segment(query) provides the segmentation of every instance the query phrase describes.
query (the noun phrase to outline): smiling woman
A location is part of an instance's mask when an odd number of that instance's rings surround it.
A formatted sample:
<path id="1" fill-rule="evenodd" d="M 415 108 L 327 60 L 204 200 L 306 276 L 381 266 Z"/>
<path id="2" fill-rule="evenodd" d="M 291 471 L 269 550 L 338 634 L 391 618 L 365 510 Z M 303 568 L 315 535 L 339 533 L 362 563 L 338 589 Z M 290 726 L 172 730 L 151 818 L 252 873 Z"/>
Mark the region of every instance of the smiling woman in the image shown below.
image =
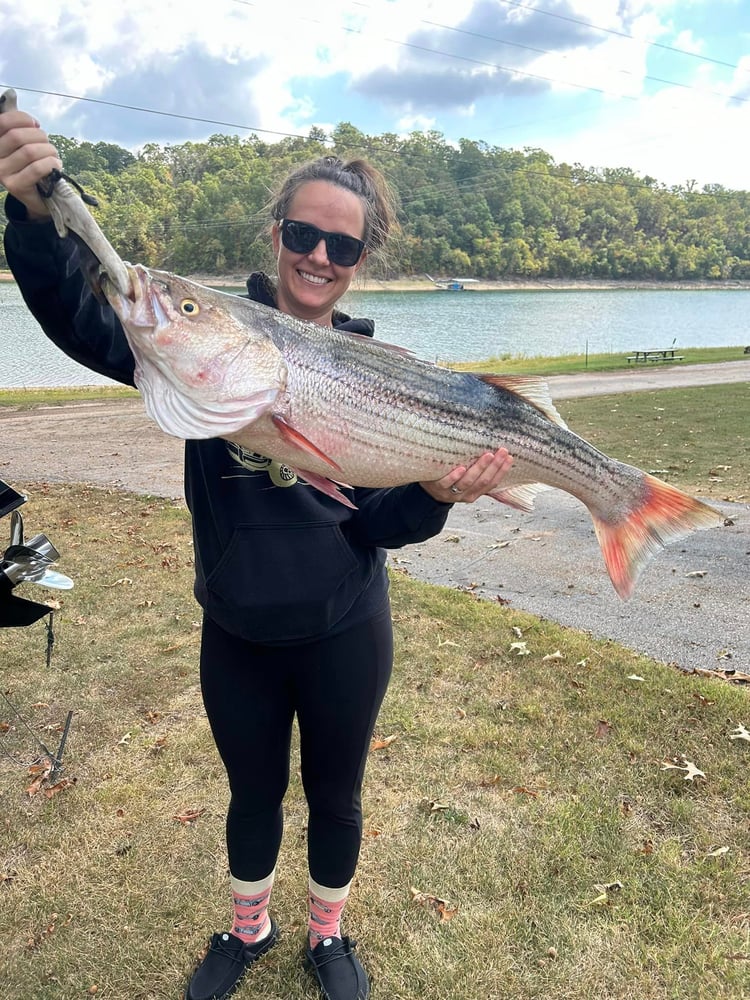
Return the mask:
<path id="1" fill-rule="evenodd" d="M 276 943 L 279 928 L 268 910 L 281 841 L 293 719 L 297 717 L 301 738 L 301 766 L 308 807 L 308 965 L 328 1000 L 367 1000 L 370 981 L 340 923 L 358 859 L 362 833 L 361 789 L 371 734 L 390 677 L 393 651 L 385 552 L 439 533 L 455 500 L 470 502 L 497 489 L 511 464 L 507 451 L 487 452 L 427 483 L 410 482 L 390 489 L 345 487 L 346 503 L 313 489 L 273 454 L 262 456 L 218 438 L 215 426 L 209 438 L 190 437 L 185 446 L 185 493 L 192 517 L 196 570 L 195 593 L 204 611 L 200 661 L 203 701 L 232 791 L 226 829 L 233 907 L 231 931 L 213 934 L 207 953 L 189 980 L 186 1000 L 215 1000 L 230 995 L 249 968 Z M 36 184 L 60 163 L 55 149 L 33 118 L 16 111 L 0 115 L 0 181 L 8 188 L 5 252 L 27 303 L 48 337 L 79 362 L 122 383 L 145 385 L 159 374 L 167 403 L 176 399 L 168 384 L 171 369 L 189 372 L 196 387 L 208 382 L 216 404 L 232 394 L 216 370 L 246 344 L 247 336 L 230 323 L 211 329 L 221 342 L 223 363 L 195 365 L 196 343 L 186 331 L 206 319 L 211 303 L 187 292 L 159 309 L 145 292 L 152 284 L 165 295 L 182 284 L 176 276 L 131 266 L 125 295 L 103 280 L 104 306 L 96 299 L 81 268 L 78 243 L 58 238 Z M 368 252 L 381 249 L 393 219 L 384 179 L 368 163 L 326 156 L 298 168 L 287 178 L 273 204 L 271 236 L 277 259 L 278 280 L 256 272 L 248 281 L 248 297 L 298 319 L 336 328 L 336 337 L 372 336 L 374 323 L 345 316 L 336 306 Z M 283 363 L 272 370 L 278 381 L 263 397 L 269 406 L 286 396 Z M 135 327 L 153 329 L 154 357 L 137 352 Z M 147 321 L 123 327 L 127 310 L 143 310 Z M 241 308 L 240 298 L 212 293 L 231 308 Z M 252 759 L 248 767 L 247 733 L 253 733 Z M 283 239 L 283 220 L 298 224 Z M 172 344 L 171 363 L 163 351 Z"/>

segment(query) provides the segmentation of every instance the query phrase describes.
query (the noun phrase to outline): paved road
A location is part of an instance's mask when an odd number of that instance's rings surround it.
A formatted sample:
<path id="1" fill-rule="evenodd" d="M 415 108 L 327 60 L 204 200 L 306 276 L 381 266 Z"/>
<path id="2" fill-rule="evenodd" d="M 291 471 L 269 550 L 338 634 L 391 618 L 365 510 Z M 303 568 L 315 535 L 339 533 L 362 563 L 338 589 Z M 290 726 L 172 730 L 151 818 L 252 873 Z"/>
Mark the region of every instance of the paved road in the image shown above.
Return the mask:
<path id="1" fill-rule="evenodd" d="M 627 370 L 615 372 L 583 373 L 574 375 L 552 376 L 547 379 L 553 398 L 566 398 L 674 387 L 696 386 L 750 381 L 750 357 L 746 360 L 720 364 L 670 365 L 635 365 Z"/>
<path id="2" fill-rule="evenodd" d="M 689 668 L 728 668 L 750 672 L 750 504 L 718 504 L 728 521 L 727 526 L 694 534 L 683 543 L 667 548 L 649 564 L 632 599 L 627 604 L 617 598 L 607 577 L 587 511 L 569 496 L 555 491 L 538 498 L 536 513 L 521 514 L 487 499 L 472 505 L 455 505 L 445 531 L 436 538 L 393 554 L 398 564 L 420 579 L 453 587 L 467 587 L 491 600 L 500 597 L 510 605 L 619 642 L 661 660 Z M 19 488 L 40 481 L 80 481 L 182 498 L 181 442 L 163 435 L 145 416 L 139 400 L 38 408 L 24 411 L 0 409 L 0 476 Z M 549 378 L 553 398 L 723 382 L 750 381 L 750 360 L 720 365 L 678 366 Z"/>

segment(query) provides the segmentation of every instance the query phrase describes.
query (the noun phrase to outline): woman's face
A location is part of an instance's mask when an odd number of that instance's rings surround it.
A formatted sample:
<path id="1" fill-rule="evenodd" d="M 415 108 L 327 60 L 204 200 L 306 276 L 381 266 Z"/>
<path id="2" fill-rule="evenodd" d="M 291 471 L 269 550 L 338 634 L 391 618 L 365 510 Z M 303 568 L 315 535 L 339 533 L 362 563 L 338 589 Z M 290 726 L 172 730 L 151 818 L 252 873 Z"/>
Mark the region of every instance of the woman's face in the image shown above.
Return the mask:
<path id="1" fill-rule="evenodd" d="M 272 233 L 274 251 L 277 257 L 278 283 L 277 303 L 280 310 L 291 315 L 330 326 L 333 307 L 347 290 L 367 254 L 362 255 L 356 265 L 350 267 L 332 264 L 328 258 L 325 243 L 323 239 L 307 254 L 294 253 L 283 246 L 279 226 L 275 224 Z M 295 193 L 287 212 L 287 219 L 310 223 L 327 232 L 342 233 L 363 240 L 365 223 L 364 208 L 359 198 L 351 192 L 327 181 L 315 180 L 306 183 Z"/>

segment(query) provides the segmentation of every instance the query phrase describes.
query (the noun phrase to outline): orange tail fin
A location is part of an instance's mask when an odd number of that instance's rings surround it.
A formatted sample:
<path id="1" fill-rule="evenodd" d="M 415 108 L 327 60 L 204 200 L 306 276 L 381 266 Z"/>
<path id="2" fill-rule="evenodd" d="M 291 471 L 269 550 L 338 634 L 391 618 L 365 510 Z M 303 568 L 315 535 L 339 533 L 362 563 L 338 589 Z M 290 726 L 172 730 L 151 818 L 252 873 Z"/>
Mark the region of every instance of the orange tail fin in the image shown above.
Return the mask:
<path id="1" fill-rule="evenodd" d="M 615 589 L 621 598 L 628 599 L 642 570 L 650 558 L 664 546 L 685 536 L 698 529 L 717 526 L 724 520 L 721 513 L 654 477 L 644 473 L 644 501 L 624 518 L 616 522 L 608 522 L 592 514 L 595 529 L 609 574 Z"/>

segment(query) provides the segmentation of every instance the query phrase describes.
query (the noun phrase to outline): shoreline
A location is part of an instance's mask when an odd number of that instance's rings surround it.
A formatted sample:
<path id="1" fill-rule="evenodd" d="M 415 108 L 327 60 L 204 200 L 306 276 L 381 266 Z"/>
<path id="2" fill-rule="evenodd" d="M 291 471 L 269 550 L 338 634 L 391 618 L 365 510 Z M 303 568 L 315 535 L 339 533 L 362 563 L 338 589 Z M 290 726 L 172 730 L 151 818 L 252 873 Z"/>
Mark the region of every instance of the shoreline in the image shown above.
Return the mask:
<path id="1" fill-rule="evenodd" d="M 695 291 L 750 290 L 750 281 L 726 280 L 707 281 L 671 280 L 660 281 L 652 280 L 573 278 L 509 278 L 505 279 L 479 279 L 464 286 L 462 292 L 503 291 L 517 292 L 574 291 L 612 291 L 627 290 L 656 291 L 663 290 L 674 291 L 691 290 Z M 449 291 L 445 288 L 441 289 L 423 275 L 383 279 L 369 278 L 365 276 L 356 277 L 348 293 L 401 292 L 418 292 Z M 186 277 L 190 280 L 203 284 L 236 287 L 244 287 L 248 274 L 227 274 L 221 275 L 193 274 Z M 0 283 L 9 283 L 15 280 L 8 270 L 0 272 Z"/>
<path id="2" fill-rule="evenodd" d="M 546 278 L 508 278 L 504 279 L 478 279 L 464 286 L 462 292 L 505 291 L 513 292 L 524 291 L 533 292 L 562 291 L 675 290 L 713 291 L 726 290 L 750 290 L 750 282 L 732 281 L 676 281 Z M 361 292 L 420 292 L 449 291 L 439 287 L 422 275 L 383 279 L 369 278 L 365 276 L 356 276 L 347 294 Z M 203 284 L 239 286 L 244 287 L 247 275 L 189 275 L 189 279 Z"/>

